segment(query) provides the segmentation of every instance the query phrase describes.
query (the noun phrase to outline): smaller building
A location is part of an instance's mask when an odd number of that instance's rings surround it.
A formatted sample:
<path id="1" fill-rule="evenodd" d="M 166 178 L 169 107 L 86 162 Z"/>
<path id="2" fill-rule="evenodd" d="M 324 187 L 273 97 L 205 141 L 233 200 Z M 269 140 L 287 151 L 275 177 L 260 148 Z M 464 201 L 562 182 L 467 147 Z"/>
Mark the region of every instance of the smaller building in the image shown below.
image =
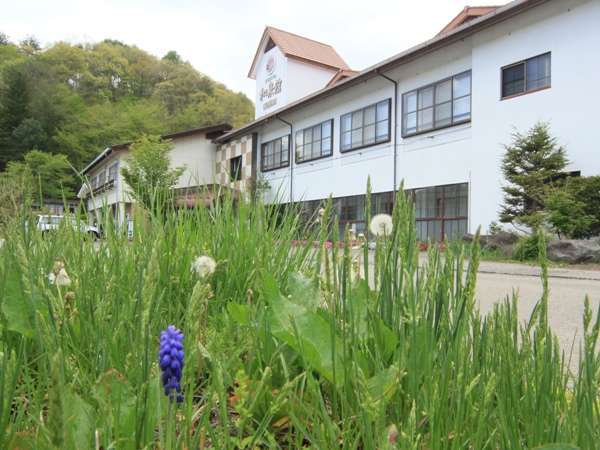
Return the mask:
<path id="1" fill-rule="evenodd" d="M 165 135 L 161 138 L 172 141 L 173 149 L 169 152 L 171 167 L 185 167 L 175 187 L 178 205 L 182 207 L 192 207 L 198 204 L 211 203 L 217 181 L 217 151 L 213 140 L 231 129 L 230 124 L 220 124 Z M 130 153 L 129 149 L 131 142 L 109 146 L 82 170 L 82 174 L 86 180 L 79 190 L 78 197 L 84 201 L 88 211 L 95 214 L 100 221 L 100 212 L 107 209 L 118 224 L 128 223 L 132 217 L 135 200 L 121 173 L 121 169 L 127 166 Z M 222 184 L 235 186 L 235 177 L 241 176 L 242 165 L 237 171 L 227 169 L 231 183 L 225 183 L 229 179 L 224 179 Z"/>

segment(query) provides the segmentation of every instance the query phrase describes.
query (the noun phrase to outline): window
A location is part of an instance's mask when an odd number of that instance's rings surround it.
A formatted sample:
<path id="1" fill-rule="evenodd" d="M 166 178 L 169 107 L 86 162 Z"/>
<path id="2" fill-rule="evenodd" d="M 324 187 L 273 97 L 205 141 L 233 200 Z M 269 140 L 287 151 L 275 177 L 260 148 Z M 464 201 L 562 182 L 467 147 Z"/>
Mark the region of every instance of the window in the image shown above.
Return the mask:
<path id="1" fill-rule="evenodd" d="M 296 162 L 299 163 L 330 156 L 332 155 L 332 136 L 333 120 L 329 120 L 318 125 L 297 131 L 295 136 L 296 142 L 295 148 L 296 156 Z"/>
<path id="2" fill-rule="evenodd" d="M 115 181 L 117 177 L 118 167 L 118 163 L 116 163 L 109 167 L 108 172 L 108 182 Z"/>
<path id="3" fill-rule="evenodd" d="M 502 98 L 505 98 L 550 87 L 551 79 L 551 53 L 546 53 L 506 67 L 502 68 Z"/>
<path id="4" fill-rule="evenodd" d="M 106 170 L 102 170 L 98 175 L 98 177 L 97 186 L 100 187 L 104 185 L 106 181 Z"/>
<path id="5" fill-rule="evenodd" d="M 290 136 L 287 135 L 263 144 L 262 143 L 261 160 L 261 170 L 264 171 L 274 170 L 280 168 L 289 166 L 289 146 Z"/>
<path id="6" fill-rule="evenodd" d="M 470 121 L 471 117 L 471 72 L 468 71 L 407 93 L 403 94 L 402 127 L 404 137 Z"/>
<path id="7" fill-rule="evenodd" d="M 459 239 L 467 232 L 468 210 L 468 183 L 457 184 L 416 189 L 407 192 L 412 198 L 415 206 L 417 238 L 422 241 L 432 240 L 439 241 L 446 239 Z"/>
<path id="8" fill-rule="evenodd" d="M 390 135 L 390 109 L 391 101 L 388 99 L 378 103 L 350 113 L 341 116 L 341 144 L 340 148 L 342 152 L 352 150 L 363 147 L 389 141 Z"/>
<path id="9" fill-rule="evenodd" d="M 230 159 L 230 177 L 231 181 L 236 181 L 241 180 L 242 176 L 242 157 L 241 155 Z"/>

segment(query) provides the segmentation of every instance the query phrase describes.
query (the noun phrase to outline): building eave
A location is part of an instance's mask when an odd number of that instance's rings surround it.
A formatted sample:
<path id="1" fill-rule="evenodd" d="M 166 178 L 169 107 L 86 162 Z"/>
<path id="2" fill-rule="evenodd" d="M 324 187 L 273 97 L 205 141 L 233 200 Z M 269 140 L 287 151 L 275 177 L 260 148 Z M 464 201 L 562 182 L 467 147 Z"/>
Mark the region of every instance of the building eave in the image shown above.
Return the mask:
<path id="1" fill-rule="evenodd" d="M 376 77 L 383 73 L 462 40 L 472 35 L 527 11 L 542 4 L 548 3 L 553 0 L 516 0 L 487 14 L 467 22 L 446 33 L 436 36 L 431 39 L 406 50 L 365 69 L 357 74 L 330 86 L 317 91 L 261 117 L 216 139 L 215 142 L 221 143 L 245 134 L 249 133 L 254 129 L 275 119 L 283 114 L 288 113 L 330 96 Z"/>
<path id="2" fill-rule="evenodd" d="M 160 137 L 163 139 L 175 139 L 202 134 L 206 135 L 207 139 L 212 141 L 228 131 L 232 130 L 232 126 L 226 122 L 214 125 L 191 129 L 163 135 Z M 84 175 L 101 162 L 107 158 L 115 151 L 127 149 L 132 143 L 132 141 L 116 144 L 106 148 L 80 172 L 80 175 Z"/>

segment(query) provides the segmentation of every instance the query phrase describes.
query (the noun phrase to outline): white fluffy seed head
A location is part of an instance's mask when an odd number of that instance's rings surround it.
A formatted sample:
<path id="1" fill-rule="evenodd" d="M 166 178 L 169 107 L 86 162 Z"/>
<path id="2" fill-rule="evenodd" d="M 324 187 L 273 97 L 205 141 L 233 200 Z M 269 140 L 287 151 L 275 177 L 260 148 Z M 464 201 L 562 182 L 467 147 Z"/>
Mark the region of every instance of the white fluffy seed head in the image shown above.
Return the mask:
<path id="1" fill-rule="evenodd" d="M 390 235 L 392 231 L 393 225 L 392 217 L 387 214 L 379 214 L 372 217 L 370 224 L 370 232 L 376 236 L 386 236 Z"/>
<path id="2" fill-rule="evenodd" d="M 209 276 L 215 272 L 216 268 L 216 263 L 214 259 L 208 256 L 204 255 L 196 258 L 192 263 L 191 270 L 197 274 L 201 278 L 205 278 Z"/>
<path id="3" fill-rule="evenodd" d="M 58 286 L 68 286 L 71 284 L 71 280 L 68 274 L 64 268 L 61 268 L 55 278 L 54 283 Z"/>
<path id="4" fill-rule="evenodd" d="M 4 238 L 0 238 L 0 249 L 2 249 L 5 244 L 5 240 Z"/>

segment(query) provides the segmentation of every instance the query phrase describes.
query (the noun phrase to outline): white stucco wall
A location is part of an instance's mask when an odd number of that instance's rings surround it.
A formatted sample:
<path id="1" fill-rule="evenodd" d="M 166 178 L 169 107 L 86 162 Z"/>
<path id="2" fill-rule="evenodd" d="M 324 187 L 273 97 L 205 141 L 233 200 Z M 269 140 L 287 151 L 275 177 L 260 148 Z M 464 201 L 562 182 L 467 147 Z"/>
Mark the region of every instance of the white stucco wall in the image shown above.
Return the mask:
<path id="1" fill-rule="evenodd" d="M 184 137 L 179 137 L 172 140 L 173 148 L 169 154 L 171 168 L 184 167 L 184 171 L 180 177 L 175 187 L 182 188 L 215 183 L 216 145 L 209 140 L 203 135 L 194 135 Z M 130 203 L 135 201 L 130 194 L 130 190 L 121 173 L 121 169 L 126 166 L 130 153 L 127 149 L 114 152 L 85 175 L 90 182 L 99 173 L 111 167 L 114 163 L 118 163 L 118 173 L 113 187 L 87 198 L 87 205 L 89 211 L 119 203 Z"/>
<path id="2" fill-rule="evenodd" d="M 287 67 L 287 80 L 288 102 L 292 102 L 318 90 L 324 88 L 336 73 L 336 71 L 315 65 L 306 63 L 292 58 L 288 58 Z"/>
<path id="3" fill-rule="evenodd" d="M 277 46 L 261 55 L 257 63 L 256 80 L 255 116 L 258 117 L 276 110 L 317 90 L 324 88 L 337 71 L 285 56 Z M 263 90 L 269 91 L 271 85 L 275 87 L 280 82 L 280 91 L 275 92 L 272 97 L 260 97 Z M 273 64 L 269 72 L 269 60 Z"/>
<path id="4" fill-rule="evenodd" d="M 178 138 L 173 140 L 173 148 L 170 153 L 170 165 L 172 168 L 179 167 L 184 167 L 184 171 L 175 187 L 179 188 L 209 184 L 215 182 L 216 150 L 216 145 L 202 136 L 188 136 Z"/>
<path id="5" fill-rule="evenodd" d="M 406 189 L 464 182 L 470 182 L 469 230 L 473 232 L 480 224 L 485 232 L 492 221 L 496 221 L 502 198 L 501 186 L 503 182 L 500 166 L 505 144 L 510 142 L 513 129 L 525 132 L 539 120 L 549 121 L 552 133 L 567 150 L 571 170 L 580 170 L 585 175 L 600 174 L 600 150 L 595 132 L 599 95 L 597 87 L 600 71 L 600 0 L 555 0 L 464 40 L 411 62 L 386 74 L 398 81 L 398 103 L 403 93 L 467 70 L 472 70 L 472 119 L 470 123 L 407 138 L 401 139 L 401 112 L 398 116 L 397 160 L 398 182 L 404 179 Z M 371 176 L 374 192 L 391 191 L 393 184 L 393 144 L 383 144 L 343 154 L 339 152 L 339 121 L 342 114 L 393 96 L 393 83 L 378 78 L 346 90 L 282 117 L 293 124 L 294 131 L 334 118 L 333 157 L 294 165 L 293 188 L 295 201 L 352 195 L 364 193 L 367 176 Z M 552 54 L 552 83 L 549 89 L 505 100 L 500 99 L 501 67 L 547 52 Z M 289 199 L 290 167 L 261 174 L 273 187 L 266 200 L 273 200 L 276 191 L 285 202 Z M 275 121 L 259 129 L 259 162 L 261 143 L 289 133 L 288 125 Z"/>

